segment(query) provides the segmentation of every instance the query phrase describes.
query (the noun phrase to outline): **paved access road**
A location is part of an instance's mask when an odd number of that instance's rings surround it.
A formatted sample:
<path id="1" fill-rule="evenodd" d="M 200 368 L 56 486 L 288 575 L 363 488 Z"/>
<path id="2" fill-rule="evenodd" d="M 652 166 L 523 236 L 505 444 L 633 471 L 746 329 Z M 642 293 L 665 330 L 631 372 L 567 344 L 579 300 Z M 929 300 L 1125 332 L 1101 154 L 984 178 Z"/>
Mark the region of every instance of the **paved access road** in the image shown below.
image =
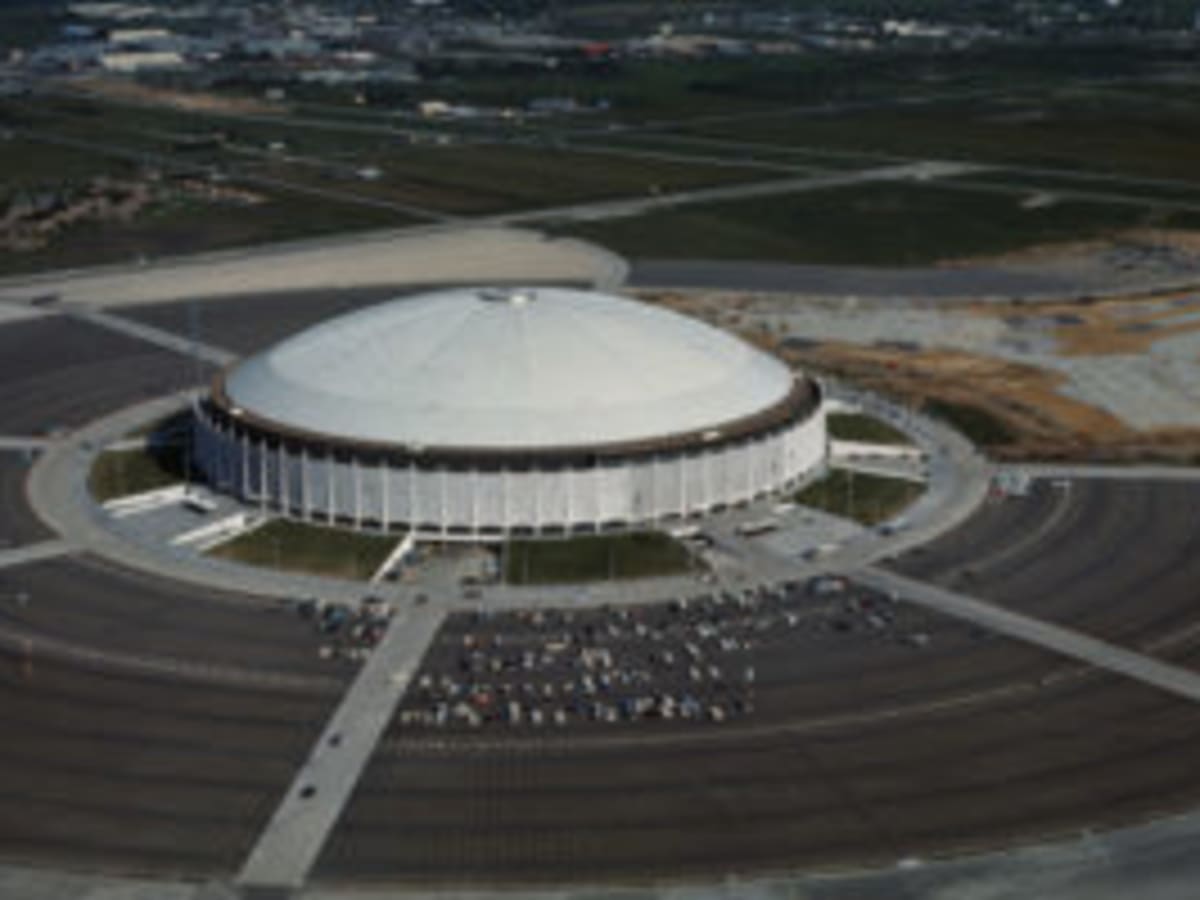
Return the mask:
<path id="1" fill-rule="evenodd" d="M 52 537 L 53 533 L 38 519 L 30 508 L 25 493 L 25 482 L 28 475 L 32 457 L 22 451 L 0 451 L 0 550 L 36 542 Z"/>

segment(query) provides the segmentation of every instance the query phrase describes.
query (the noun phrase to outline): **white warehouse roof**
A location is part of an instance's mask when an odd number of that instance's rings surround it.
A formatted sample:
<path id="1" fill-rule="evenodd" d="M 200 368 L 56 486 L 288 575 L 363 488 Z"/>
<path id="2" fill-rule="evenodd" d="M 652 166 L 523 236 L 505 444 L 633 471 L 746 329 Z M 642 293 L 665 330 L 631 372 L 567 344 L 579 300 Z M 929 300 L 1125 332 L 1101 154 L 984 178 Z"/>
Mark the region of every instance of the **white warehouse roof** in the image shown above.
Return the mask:
<path id="1" fill-rule="evenodd" d="M 607 295 L 553 288 L 512 290 L 458 289 L 400 299 L 335 318 L 300 333 L 240 363 L 226 378 L 225 391 L 231 406 L 289 428 L 347 439 L 422 447 L 543 448 L 617 443 L 706 430 L 758 413 L 782 401 L 794 387 L 791 374 L 785 365 L 741 340 L 700 321 L 655 306 Z"/>

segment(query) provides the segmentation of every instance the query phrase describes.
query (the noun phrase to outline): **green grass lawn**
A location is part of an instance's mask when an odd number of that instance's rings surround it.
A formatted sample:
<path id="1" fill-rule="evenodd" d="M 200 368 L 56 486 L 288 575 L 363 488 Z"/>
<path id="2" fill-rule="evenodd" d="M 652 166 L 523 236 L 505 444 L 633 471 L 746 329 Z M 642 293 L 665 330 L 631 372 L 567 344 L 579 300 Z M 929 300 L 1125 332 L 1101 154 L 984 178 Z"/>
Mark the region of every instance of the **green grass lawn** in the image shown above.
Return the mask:
<path id="1" fill-rule="evenodd" d="M 123 161 L 103 158 L 81 150 L 14 137 L 0 140 L 0 210 L 8 197 L 19 191 L 36 191 L 44 188 L 75 184 L 82 185 L 101 175 L 128 177 L 137 167 Z"/>
<path id="2" fill-rule="evenodd" d="M 289 181 L 331 187 L 361 195 L 448 213 L 488 213 L 526 209 L 700 187 L 761 180 L 772 174 L 758 169 L 639 158 L 572 149 L 486 144 L 466 144 L 441 147 L 421 146 L 394 148 L 364 156 L 360 164 L 377 166 L 383 174 L 375 181 L 325 177 L 311 166 L 265 162 L 251 168 Z"/>
<path id="3" fill-rule="evenodd" d="M 865 525 L 873 525 L 887 521 L 898 515 L 924 493 L 925 485 L 905 480 L 833 469 L 823 478 L 803 488 L 793 497 L 797 503 L 857 521 Z"/>
<path id="4" fill-rule="evenodd" d="M 944 420 L 968 439 L 979 446 L 1001 446 L 1014 442 L 1017 436 L 1009 425 L 985 409 L 967 404 L 929 398 L 923 405 L 924 413 Z"/>
<path id="5" fill-rule="evenodd" d="M 447 212 L 487 213 L 763 179 L 771 174 L 753 168 L 641 158 L 594 152 L 585 145 L 568 147 L 552 139 L 531 138 L 533 146 L 474 140 L 439 147 L 429 143 L 409 144 L 399 135 L 361 129 L 391 126 L 387 119 L 334 121 L 330 128 L 308 128 L 292 123 L 282 114 L 277 122 L 211 116 L 183 119 L 178 112 L 80 100 L 52 99 L 37 107 L 24 100 L 0 104 L 0 109 L 31 129 L 79 140 L 94 138 L 102 121 L 106 141 L 120 148 L 169 156 L 177 165 L 218 164 L 225 172 L 263 175 L 314 188 L 327 189 Z M 179 135 L 223 133 L 230 143 L 202 151 L 178 150 Z M 356 178 L 353 170 L 370 166 L 380 168 L 383 177 L 369 181 Z M 275 140 L 286 145 L 279 153 L 264 151 Z"/>
<path id="6" fill-rule="evenodd" d="M 210 554 L 215 557 L 251 565 L 356 580 L 368 580 L 398 543 L 398 538 L 282 520 L 274 520 L 255 530 L 215 548 Z"/>
<path id="7" fill-rule="evenodd" d="M 99 454 L 89 474 L 89 488 L 94 498 L 101 503 L 120 497 L 132 495 L 181 483 L 184 479 L 184 454 L 179 444 L 126 451 L 110 451 Z"/>
<path id="8" fill-rule="evenodd" d="M 1058 92 L 1049 85 L 1045 90 L 992 98 L 898 108 L 863 110 L 819 117 L 765 116 L 728 123 L 714 122 L 680 126 L 682 132 L 801 149 L 827 149 L 945 159 L 963 158 L 977 161 L 1181 179 L 1200 183 L 1195 161 L 1200 132 L 1200 108 L 1161 102 L 1151 93 L 1138 97 L 1080 91 Z"/>
<path id="9" fill-rule="evenodd" d="M 730 259 L 804 263 L 913 266 L 960 258 L 1008 252 L 1043 243 L 1096 237 L 1141 224 L 1167 224 L 1170 218 L 1143 208 L 1088 202 L 1066 202 L 1034 209 L 1021 208 L 1022 197 L 984 192 L 962 192 L 931 185 L 882 183 L 761 198 L 679 207 L 642 216 L 573 225 L 562 230 L 571 235 L 589 239 L 636 259 L 663 258 Z"/>
<path id="10" fill-rule="evenodd" d="M 266 202 L 252 206 L 224 204 L 181 198 L 152 206 L 130 221 L 86 222 L 71 226 L 55 236 L 47 247 L 31 252 L 0 251 L 0 275 L 149 259 L 355 231 L 410 225 L 419 220 L 393 212 L 289 194 L 268 194 Z"/>
<path id="11" fill-rule="evenodd" d="M 510 541 L 504 551 L 506 581 L 511 584 L 567 583 L 648 577 L 685 573 L 696 565 L 685 548 L 670 536 L 657 532 L 642 532 L 628 534 L 583 536 L 561 539 Z"/>
<path id="12" fill-rule="evenodd" d="M 906 434 L 887 423 L 875 417 L 859 413 L 832 413 L 827 416 L 827 429 L 830 439 L 869 443 L 903 445 L 911 445 L 912 441 Z"/>

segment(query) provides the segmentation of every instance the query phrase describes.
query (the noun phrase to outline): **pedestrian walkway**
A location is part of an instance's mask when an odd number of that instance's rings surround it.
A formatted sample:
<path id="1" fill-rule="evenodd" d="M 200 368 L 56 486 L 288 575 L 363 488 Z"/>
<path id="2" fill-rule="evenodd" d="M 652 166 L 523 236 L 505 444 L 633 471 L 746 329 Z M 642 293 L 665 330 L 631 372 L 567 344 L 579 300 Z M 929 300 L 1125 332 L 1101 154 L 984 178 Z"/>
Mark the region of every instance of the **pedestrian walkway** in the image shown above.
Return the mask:
<path id="1" fill-rule="evenodd" d="M 57 557 L 71 553 L 74 549 L 66 540 L 52 540 L 12 549 L 0 550 L 0 569 L 8 568 Z"/>
<path id="2" fill-rule="evenodd" d="M 63 315 L 146 342 L 166 350 L 188 356 L 224 368 L 237 360 L 237 355 L 226 350 L 183 337 L 171 332 L 94 309 L 80 308 L 63 308 Z"/>
<path id="3" fill-rule="evenodd" d="M 0 437 L 0 450 L 14 450 L 18 451 L 27 450 L 39 450 L 48 445 L 49 439 L 44 437 L 24 436 L 16 436 L 6 435 Z"/>
<path id="4" fill-rule="evenodd" d="M 906 600 L 943 614 L 955 617 L 1025 643 L 1031 644 L 1165 691 L 1193 702 L 1200 702 L 1200 674 L 1094 638 L 1073 630 L 885 570 L 866 568 L 846 573 L 855 580 L 883 591 L 894 591 Z"/>
<path id="5" fill-rule="evenodd" d="M 1116 464 L 1103 465 L 1097 464 L 1023 464 L 1016 463 L 997 467 L 999 471 L 1014 471 L 1033 478 L 1054 479 L 1069 479 L 1076 478 L 1089 479 L 1183 481 L 1200 481 L 1200 466 L 1188 466 L 1133 464 L 1128 465 Z"/>
<path id="6" fill-rule="evenodd" d="M 888 479 L 901 480 L 923 485 L 927 480 L 925 465 L 921 462 L 903 458 L 881 459 L 859 459 L 842 458 L 831 460 L 829 467 L 853 473 Z"/>
<path id="7" fill-rule="evenodd" d="M 393 617 L 384 636 L 349 689 L 258 840 L 237 877 L 237 883 L 245 889 L 297 890 L 302 887 L 379 741 L 442 620 L 445 610 L 433 604 L 407 606 Z"/>

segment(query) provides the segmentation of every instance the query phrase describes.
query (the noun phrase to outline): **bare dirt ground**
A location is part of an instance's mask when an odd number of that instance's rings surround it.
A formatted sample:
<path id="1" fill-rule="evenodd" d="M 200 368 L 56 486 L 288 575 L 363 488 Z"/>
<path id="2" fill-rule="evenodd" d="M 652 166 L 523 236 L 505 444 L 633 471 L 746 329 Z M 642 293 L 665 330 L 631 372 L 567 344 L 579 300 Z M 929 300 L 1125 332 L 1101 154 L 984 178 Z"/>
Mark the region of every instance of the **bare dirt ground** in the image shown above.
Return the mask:
<path id="1" fill-rule="evenodd" d="M 75 92 L 120 102 L 154 105 L 190 112 L 215 113 L 251 113 L 258 114 L 283 113 L 287 111 L 286 107 L 251 98 L 227 96 L 201 92 L 184 92 L 141 84 L 126 80 L 98 76 L 81 79 L 73 79 L 59 85 Z"/>
<path id="2" fill-rule="evenodd" d="M 790 363 L 816 371 L 830 372 L 918 408 L 929 401 L 941 401 L 980 410 L 1002 422 L 1012 432 L 1012 441 L 988 447 L 991 456 L 1007 460 L 1082 460 L 1131 461 L 1136 460 L 1191 461 L 1200 456 L 1200 431 L 1185 428 L 1136 431 L 1109 413 L 1057 392 L 1065 375 L 994 358 L 937 350 L 908 352 L 843 344 L 823 344 L 806 351 L 779 351 Z"/>
<path id="3" fill-rule="evenodd" d="M 1095 259 L 1114 251 L 1155 251 L 1200 256 L 1200 232 L 1184 230 L 1148 228 L 1144 227 L 1121 231 L 1105 237 L 1074 241 L 1064 241 L 1041 244 L 1003 253 L 970 257 L 958 257 L 938 262 L 940 267 L 969 268 L 978 266 L 1059 264 L 1068 261 Z M 1043 196 L 1052 197 L 1055 193 L 1049 189 Z"/>
<path id="4" fill-rule="evenodd" d="M 810 345 L 785 343 L 786 336 L 763 327 L 753 315 L 751 297 L 726 297 L 716 304 L 711 297 L 671 293 L 646 298 L 665 306 L 734 329 L 753 344 L 775 353 L 796 368 L 837 376 L 917 408 L 933 400 L 978 410 L 999 421 L 1010 433 L 1010 441 L 986 445 L 990 455 L 1004 460 L 1159 461 L 1193 462 L 1200 457 L 1200 430 L 1185 427 L 1136 430 L 1108 411 L 1065 394 L 1062 389 L 1068 378 L 1064 373 L 999 357 L 949 349 L 819 341 Z M 1061 356 L 1147 353 L 1156 340 L 1200 330 L 1200 307 L 1176 305 L 1193 294 L 1165 294 L 1108 301 L 1085 301 L 1049 305 L 977 304 L 946 308 L 947 314 L 1001 317 L 1034 316 L 1058 323 L 1052 330 Z"/>
<path id="5" fill-rule="evenodd" d="M 994 303 L 972 304 L 961 308 L 975 316 L 1009 318 L 1014 316 L 1031 315 L 1058 321 L 1053 331 L 1059 356 L 1092 356 L 1141 354 L 1149 352 L 1154 344 L 1166 338 L 1200 331 L 1200 305 L 1195 291 L 1176 291 L 1146 295 L 1039 305 L 1035 307 L 1013 303 L 1000 304 Z"/>

